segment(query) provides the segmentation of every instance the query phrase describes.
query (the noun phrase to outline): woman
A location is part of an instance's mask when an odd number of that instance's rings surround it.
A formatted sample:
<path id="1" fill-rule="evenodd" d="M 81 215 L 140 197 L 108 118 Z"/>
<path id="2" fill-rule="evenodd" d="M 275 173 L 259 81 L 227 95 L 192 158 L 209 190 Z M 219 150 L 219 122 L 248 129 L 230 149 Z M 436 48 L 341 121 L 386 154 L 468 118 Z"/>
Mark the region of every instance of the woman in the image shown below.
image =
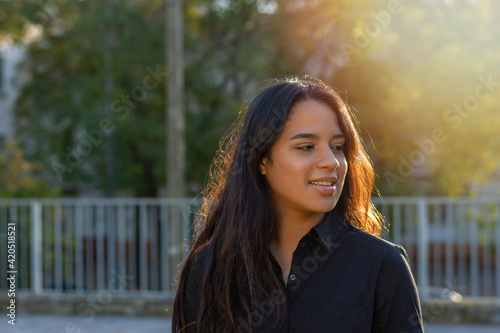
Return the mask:
<path id="1" fill-rule="evenodd" d="M 290 78 L 276 81 L 258 94 L 238 121 L 222 146 L 212 168 L 199 219 L 200 231 L 182 269 L 174 305 L 172 331 L 178 332 L 423 332 L 419 300 L 414 281 L 409 268 L 405 251 L 400 247 L 378 238 L 382 228 L 382 220 L 370 201 L 374 178 L 373 168 L 355 128 L 352 116 L 343 101 L 330 87 L 318 80 Z"/>

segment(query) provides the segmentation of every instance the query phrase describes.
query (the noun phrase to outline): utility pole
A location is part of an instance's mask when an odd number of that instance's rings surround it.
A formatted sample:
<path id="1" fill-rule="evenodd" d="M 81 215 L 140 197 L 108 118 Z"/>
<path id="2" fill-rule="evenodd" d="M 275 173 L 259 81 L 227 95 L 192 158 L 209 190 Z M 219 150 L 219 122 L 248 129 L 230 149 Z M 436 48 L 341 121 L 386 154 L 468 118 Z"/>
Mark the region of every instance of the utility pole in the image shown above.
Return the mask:
<path id="1" fill-rule="evenodd" d="M 183 71 L 184 67 L 183 62 L 183 27 L 182 0 L 166 0 L 166 49 L 168 70 L 167 71 L 167 83 L 166 87 L 167 91 L 166 116 L 166 136 L 167 190 L 167 197 L 181 197 L 185 195 L 185 144 L 184 129 L 185 125 L 184 118 L 184 101 L 183 96 L 184 78 Z"/>
<path id="2" fill-rule="evenodd" d="M 104 37 L 104 54 L 105 76 L 105 84 L 104 88 L 106 103 L 106 109 L 105 113 L 108 118 L 112 119 L 112 101 L 111 103 L 113 87 L 112 70 L 113 31 L 114 25 L 112 22 L 113 18 L 114 4 L 114 0 L 109 0 L 104 4 L 105 8 L 105 16 L 104 16 L 106 31 Z M 106 196 L 111 197 L 115 197 L 115 183 L 114 160 L 115 160 L 113 147 L 112 143 L 113 137 L 112 133 L 106 133 L 105 138 L 106 145 L 105 148 L 106 172 Z"/>

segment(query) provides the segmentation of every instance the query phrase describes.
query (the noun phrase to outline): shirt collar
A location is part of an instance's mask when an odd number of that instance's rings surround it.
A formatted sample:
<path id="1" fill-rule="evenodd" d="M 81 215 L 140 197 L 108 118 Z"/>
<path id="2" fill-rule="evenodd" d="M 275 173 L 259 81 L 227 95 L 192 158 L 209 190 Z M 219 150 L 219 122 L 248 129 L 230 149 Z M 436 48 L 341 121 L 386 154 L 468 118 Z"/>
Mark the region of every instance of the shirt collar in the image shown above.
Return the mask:
<path id="1" fill-rule="evenodd" d="M 313 228 L 315 230 L 324 246 L 328 249 L 332 248 L 336 240 L 346 226 L 346 222 L 342 218 L 336 208 L 330 212 L 326 214 L 322 222 Z"/>

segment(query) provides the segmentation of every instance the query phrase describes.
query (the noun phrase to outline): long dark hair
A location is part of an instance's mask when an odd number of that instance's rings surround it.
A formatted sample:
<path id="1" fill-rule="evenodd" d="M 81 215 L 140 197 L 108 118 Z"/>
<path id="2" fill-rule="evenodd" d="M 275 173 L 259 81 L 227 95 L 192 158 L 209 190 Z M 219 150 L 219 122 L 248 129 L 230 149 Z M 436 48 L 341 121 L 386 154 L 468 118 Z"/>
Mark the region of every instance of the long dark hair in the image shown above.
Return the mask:
<path id="1" fill-rule="evenodd" d="M 336 208 L 345 221 L 378 236 L 382 228 L 382 220 L 370 200 L 374 182 L 374 172 L 371 162 L 364 149 L 349 109 L 336 92 L 320 80 L 307 77 L 302 79 L 288 78 L 274 80 L 255 97 L 245 112 L 241 113 L 233 128 L 224 138 L 210 171 L 210 176 L 204 194 L 200 214 L 197 220 L 199 232 L 181 271 L 172 319 L 174 332 L 182 332 L 187 323 L 184 313 L 186 279 L 195 259 L 202 253 L 204 258 L 198 320 L 198 327 L 200 332 L 238 332 L 238 324 L 235 311 L 240 310 L 247 321 L 251 322 L 252 305 L 271 298 L 270 291 L 284 291 L 280 277 L 273 273 L 269 248 L 271 241 L 278 231 L 279 220 L 271 201 L 265 177 L 259 171 L 259 163 L 265 157 L 269 157 L 271 148 L 282 132 L 291 109 L 296 103 L 306 100 L 315 100 L 324 103 L 337 113 L 340 127 L 346 138 L 345 155 L 349 166 L 343 190 Z M 285 318 L 286 302 L 274 302 L 273 309 L 277 323 Z"/>

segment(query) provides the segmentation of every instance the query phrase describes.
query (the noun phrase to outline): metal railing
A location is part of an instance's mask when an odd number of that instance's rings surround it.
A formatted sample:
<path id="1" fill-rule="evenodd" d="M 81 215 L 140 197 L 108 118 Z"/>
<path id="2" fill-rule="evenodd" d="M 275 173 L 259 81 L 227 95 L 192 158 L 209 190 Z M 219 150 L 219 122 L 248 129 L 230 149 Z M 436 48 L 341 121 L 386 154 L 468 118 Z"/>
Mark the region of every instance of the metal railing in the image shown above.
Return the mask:
<path id="1" fill-rule="evenodd" d="M 480 297 L 500 297 L 500 198 L 400 198 L 395 197 L 374 200 L 375 204 L 389 222 L 388 232 L 384 238 L 404 246 L 408 253 L 413 271 L 422 297 L 432 296 L 438 290 L 449 289 L 465 296 Z"/>
<path id="2" fill-rule="evenodd" d="M 16 227 L 16 239 L 17 289 L 36 293 L 51 292 L 93 293 L 103 289 L 118 290 L 122 292 L 173 296 L 178 269 L 187 252 L 192 234 L 191 226 L 199 206 L 199 201 L 191 199 L 32 199 L 0 200 L 0 269 L 2 276 L 8 271 L 7 248 L 7 223 L 14 223 Z M 389 229 L 382 237 L 404 246 L 410 258 L 412 270 L 416 279 L 422 298 L 432 295 L 436 287 L 453 290 L 465 296 L 484 297 L 500 297 L 500 198 L 402 198 L 392 197 L 382 199 L 374 199 L 374 203 L 387 219 Z M 1 278 L 0 289 L 7 289 L 8 280 Z"/>
<path id="3" fill-rule="evenodd" d="M 0 270 L 2 274 L 8 271 L 7 263 L 7 225 L 14 223 L 16 230 L 16 252 L 17 286 L 18 290 L 28 290 L 37 294 L 47 291 L 89 293 L 104 289 L 113 290 L 120 289 L 123 293 L 162 294 L 172 295 L 175 290 L 175 281 L 178 265 L 185 257 L 191 237 L 191 226 L 200 202 L 191 199 L 34 199 L 0 200 Z M 0 279 L 0 289 L 7 289 L 7 279 Z"/>

